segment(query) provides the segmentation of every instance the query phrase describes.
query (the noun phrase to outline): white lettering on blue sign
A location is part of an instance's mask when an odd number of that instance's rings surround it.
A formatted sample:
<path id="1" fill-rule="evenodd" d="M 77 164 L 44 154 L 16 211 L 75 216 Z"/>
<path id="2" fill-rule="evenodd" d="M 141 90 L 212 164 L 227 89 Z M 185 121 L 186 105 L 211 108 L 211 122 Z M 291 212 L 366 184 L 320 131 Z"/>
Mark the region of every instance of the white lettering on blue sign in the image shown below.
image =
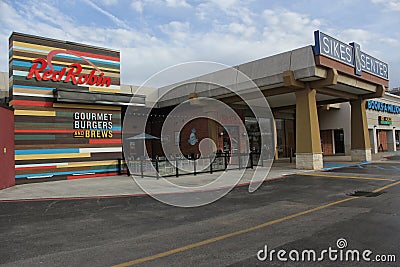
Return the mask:
<path id="1" fill-rule="evenodd" d="M 361 51 L 359 44 L 355 43 L 347 44 L 340 41 L 334 38 L 319 31 L 314 31 L 315 42 L 315 46 L 313 47 L 315 55 L 323 55 L 331 58 L 354 67 L 355 69 L 355 74 L 361 76 L 363 71 L 367 72 L 382 78 L 388 79 L 388 64 L 369 55 Z"/>
<path id="2" fill-rule="evenodd" d="M 353 56 L 352 58 L 353 49 L 351 46 L 341 42 L 323 33 L 319 33 L 318 39 L 322 46 L 322 50 L 319 52 L 322 54 L 350 65 L 353 65 Z"/>
<path id="3" fill-rule="evenodd" d="M 372 110 L 390 113 L 395 114 L 400 114 L 400 106 L 391 104 L 388 104 L 381 102 L 373 100 L 369 100 L 366 105 L 366 108 Z"/>

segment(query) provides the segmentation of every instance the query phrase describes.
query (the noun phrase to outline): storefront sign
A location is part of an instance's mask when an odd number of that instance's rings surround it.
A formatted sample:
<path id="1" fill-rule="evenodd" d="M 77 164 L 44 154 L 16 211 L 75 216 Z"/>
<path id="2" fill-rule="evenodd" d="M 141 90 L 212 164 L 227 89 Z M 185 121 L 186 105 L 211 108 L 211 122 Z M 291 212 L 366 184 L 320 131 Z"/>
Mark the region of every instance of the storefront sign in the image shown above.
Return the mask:
<path id="1" fill-rule="evenodd" d="M 333 59 L 349 65 L 353 66 L 355 70 L 355 74 L 361 76 L 363 71 L 368 72 L 381 78 L 388 79 L 388 64 L 365 53 L 361 51 L 359 44 L 355 43 L 347 44 L 340 41 L 319 31 L 315 31 L 314 34 L 315 41 L 314 52 L 315 55 L 321 55 L 329 57 Z"/>
<path id="2" fill-rule="evenodd" d="M 74 138 L 90 138 L 97 139 L 102 138 L 104 139 L 113 137 L 112 126 L 113 128 L 112 117 L 112 113 L 96 113 L 78 112 L 74 112 Z"/>
<path id="3" fill-rule="evenodd" d="M 31 66 L 26 79 L 30 79 L 34 78 L 38 81 L 44 81 L 61 82 L 68 83 L 70 82 L 75 85 L 83 85 L 85 84 L 91 86 L 95 85 L 98 86 L 104 86 L 109 87 L 111 84 L 111 78 L 107 77 L 104 77 L 104 73 L 100 71 L 98 67 L 88 60 L 70 51 L 58 50 L 53 50 L 48 54 L 47 59 L 39 58 L 32 60 L 32 66 Z M 60 53 L 67 54 L 72 54 L 76 56 L 81 58 L 94 68 L 89 74 L 82 73 L 83 68 L 82 68 L 81 64 L 75 63 L 71 64 L 67 67 L 63 67 L 57 70 L 55 70 L 51 62 L 53 56 Z M 100 73 L 96 76 L 96 71 Z"/>
<path id="4" fill-rule="evenodd" d="M 378 101 L 373 100 L 369 100 L 366 105 L 367 105 L 366 108 L 372 110 L 378 111 L 391 113 L 394 114 L 400 114 L 400 106 L 396 105 L 389 104 Z"/>
<path id="5" fill-rule="evenodd" d="M 392 123 L 392 118 L 390 117 L 378 116 L 378 123 L 381 125 L 391 125 Z"/>

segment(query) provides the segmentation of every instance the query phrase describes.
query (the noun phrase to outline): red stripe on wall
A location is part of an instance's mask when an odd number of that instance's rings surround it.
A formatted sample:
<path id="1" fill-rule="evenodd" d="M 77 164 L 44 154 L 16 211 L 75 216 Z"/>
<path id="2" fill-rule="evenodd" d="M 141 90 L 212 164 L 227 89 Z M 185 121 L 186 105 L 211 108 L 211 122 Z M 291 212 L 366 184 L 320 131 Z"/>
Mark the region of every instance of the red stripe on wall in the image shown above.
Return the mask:
<path id="1" fill-rule="evenodd" d="M 122 142 L 122 140 L 120 139 L 90 139 L 89 142 L 89 144 L 121 144 Z"/>
<path id="2" fill-rule="evenodd" d="M 38 130 L 31 129 L 27 130 L 20 130 L 16 129 L 15 132 L 16 133 L 72 133 L 76 131 L 77 130 L 46 130 L 42 129 Z"/>
<path id="3" fill-rule="evenodd" d="M 92 178 L 108 176 L 114 176 L 119 174 L 116 172 L 111 172 L 109 173 L 94 174 L 84 175 L 73 175 L 67 176 L 67 180 L 71 180 L 85 178 Z"/>
<path id="4" fill-rule="evenodd" d="M 16 128 L 15 133 L 72 133 L 76 131 L 78 130 L 49 130 L 41 129 L 36 130 L 32 129 L 22 130 L 17 129 Z M 116 131 L 112 130 L 114 131 L 112 132 L 116 134 L 121 133 L 121 131 L 120 130 Z"/>
<path id="5" fill-rule="evenodd" d="M 14 169 L 18 171 L 23 170 L 28 170 L 43 169 L 48 169 L 57 168 L 57 166 L 53 165 L 55 166 L 43 166 L 27 167 L 22 167 L 16 168 Z"/>
<path id="6" fill-rule="evenodd" d="M 51 102 L 35 101 L 25 100 L 13 100 L 13 105 L 31 106 L 49 107 L 52 107 L 53 105 L 53 103 Z"/>
<path id="7" fill-rule="evenodd" d="M 67 50 L 77 55 L 90 57 L 102 59 L 114 61 L 120 62 L 120 58 L 116 57 L 109 56 L 96 54 L 84 52 L 77 51 L 71 50 Z"/>

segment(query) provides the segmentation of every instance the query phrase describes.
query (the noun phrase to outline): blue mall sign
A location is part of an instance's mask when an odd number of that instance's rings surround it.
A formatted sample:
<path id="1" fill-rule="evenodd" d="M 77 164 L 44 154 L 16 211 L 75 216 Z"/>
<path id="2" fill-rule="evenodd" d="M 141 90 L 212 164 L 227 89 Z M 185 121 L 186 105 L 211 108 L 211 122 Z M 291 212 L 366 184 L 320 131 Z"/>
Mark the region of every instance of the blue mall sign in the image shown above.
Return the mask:
<path id="1" fill-rule="evenodd" d="M 386 112 L 394 114 L 400 114 L 400 106 L 391 104 L 387 104 L 379 101 L 372 100 L 368 100 L 366 104 L 366 108 L 369 109 L 377 111 Z"/>
<path id="2" fill-rule="evenodd" d="M 315 31 L 314 34 L 315 42 L 315 46 L 313 47 L 315 55 L 323 55 L 354 67 L 355 71 L 355 74 L 361 76 L 363 71 L 370 73 L 381 78 L 388 79 L 388 64 L 365 53 L 360 49 L 360 45 L 354 42 L 349 44 L 347 44 L 336 39 L 319 31 Z"/>

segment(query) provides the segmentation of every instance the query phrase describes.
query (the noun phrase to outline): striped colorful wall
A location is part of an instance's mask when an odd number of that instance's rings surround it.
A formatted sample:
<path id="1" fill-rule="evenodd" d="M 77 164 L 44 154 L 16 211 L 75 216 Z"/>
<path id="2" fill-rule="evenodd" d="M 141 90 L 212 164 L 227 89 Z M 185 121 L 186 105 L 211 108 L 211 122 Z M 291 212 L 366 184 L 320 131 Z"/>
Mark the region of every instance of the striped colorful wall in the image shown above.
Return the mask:
<path id="1" fill-rule="evenodd" d="M 54 96 L 54 89 L 70 89 L 95 92 L 120 92 L 120 52 L 116 51 L 79 44 L 43 38 L 13 32 L 9 40 L 9 85 L 12 98 L 11 104 L 14 108 L 15 126 L 15 160 L 16 182 L 20 183 L 53 180 L 83 178 L 117 174 L 118 167 L 118 158 L 122 158 L 121 131 L 121 106 L 112 106 L 57 102 Z M 51 50 L 55 54 L 51 61 L 55 72 L 74 63 L 81 64 L 83 74 L 89 75 L 94 68 L 93 65 L 97 67 L 96 74 L 99 75 L 99 70 L 104 73 L 104 77 L 109 77 L 111 81 L 110 86 L 102 85 L 73 84 L 72 81 L 68 82 L 47 80 L 28 79 L 27 75 L 35 59 L 46 59 Z M 80 114 L 84 113 L 105 114 L 112 124 L 111 132 L 112 136 L 99 134 L 98 136 L 73 137 L 77 130 L 74 126 L 75 121 L 74 117 L 76 112 Z M 50 69 L 48 65 L 46 70 Z"/>

